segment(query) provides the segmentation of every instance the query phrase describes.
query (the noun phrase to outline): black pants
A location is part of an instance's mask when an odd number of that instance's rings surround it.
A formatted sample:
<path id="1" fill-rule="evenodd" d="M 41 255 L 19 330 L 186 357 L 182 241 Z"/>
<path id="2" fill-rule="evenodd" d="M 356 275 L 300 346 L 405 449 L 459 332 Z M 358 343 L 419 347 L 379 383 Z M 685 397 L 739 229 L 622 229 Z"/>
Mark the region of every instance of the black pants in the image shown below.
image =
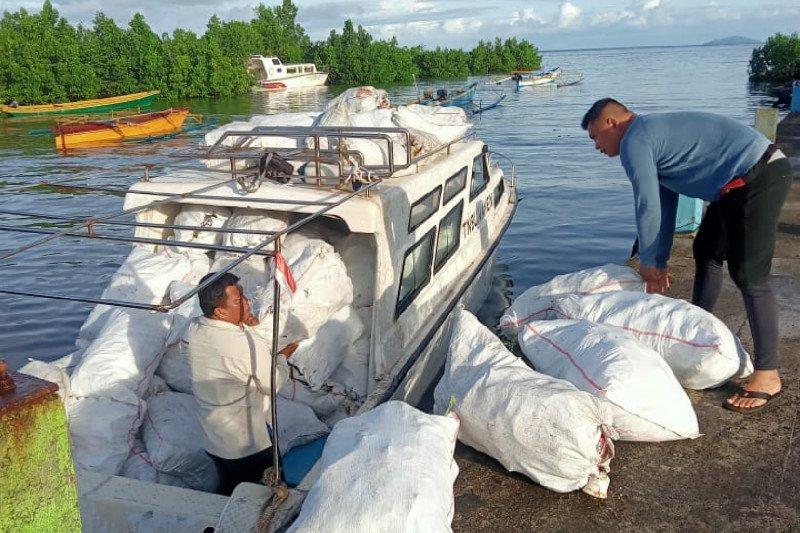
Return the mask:
<path id="1" fill-rule="evenodd" d="M 272 446 L 262 451 L 252 455 L 237 459 L 223 459 L 207 452 L 214 462 L 217 468 L 220 479 L 220 485 L 217 492 L 226 496 L 230 496 L 234 489 L 239 483 L 244 482 L 259 483 L 263 476 L 264 471 L 273 464 Z"/>
<path id="2" fill-rule="evenodd" d="M 708 206 L 693 244 L 696 272 L 692 303 L 712 312 L 721 291 L 723 261 L 727 261 L 730 276 L 741 291 L 754 342 L 754 365 L 757 370 L 773 370 L 778 368 L 778 346 L 779 342 L 777 302 L 770 280 L 771 265 L 774 253 L 779 216 L 791 185 L 791 167 L 787 158 L 781 158 L 770 163 L 745 186 L 731 191 Z"/>

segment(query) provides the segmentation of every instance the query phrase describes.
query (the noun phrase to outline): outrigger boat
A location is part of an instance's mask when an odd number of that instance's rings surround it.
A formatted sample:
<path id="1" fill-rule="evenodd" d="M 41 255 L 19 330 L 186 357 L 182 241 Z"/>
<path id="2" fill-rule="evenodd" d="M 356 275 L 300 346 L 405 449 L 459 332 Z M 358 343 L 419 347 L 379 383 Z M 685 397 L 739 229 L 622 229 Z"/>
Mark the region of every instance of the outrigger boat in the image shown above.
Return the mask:
<path id="1" fill-rule="evenodd" d="M 60 150 L 105 146 L 118 143 L 125 140 L 142 138 L 173 133 L 180 131 L 189 113 L 189 108 L 172 108 L 163 111 L 118 117 L 105 120 L 60 122 L 52 127 L 56 148 Z"/>
<path id="2" fill-rule="evenodd" d="M 154 90 L 113 97 L 61 103 L 17 106 L 7 105 L 0 105 L 0 112 L 15 117 L 27 117 L 64 114 L 91 113 L 99 113 L 114 110 L 134 108 L 145 108 L 150 106 L 160 91 Z"/>
<path id="3" fill-rule="evenodd" d="M 2 214 L 23 215 L 22 224 L 1 226 L 2 230 L 44 234 L 42 239 L 1 255 L 0 260 L 41 248 L 59 238 L 85 238 L 88 244 L 104 239 L 126 240 L 153 252 L 195 247 L 207 252 L 237 253 L 239 258 L 172 302 L 152 304 L 146 302 L 0 290 L 0 294 L 61 299 L 163 312 L 179 308 L 201 289 L 250 258 L 275 256 L 288 238 L 305 231 L 320 234 L 339 252 L 347 242 L 351 263 L 343 256 L 349 277 L 357 281 L 366 300 L 364 330 L 368 335 L 368 391 L 355 414 L 365 413 L 392 398 L 417 404 L 438 378 L 445 359 L 453 309 L 462 306 L 475 312 L 483 303 L 491 285 L 495 253 L 517 207 L 514 165 L 506 176 L 499 163 L 508 159 L 467 133 L 420 153 L 412 145 L 412 131 L 395 127 L 282 127 L 225 131 L 212 146 L 193 156 L 228 163 L 229 169 L 172 170 L 159 177 L 149 172 L 127 190 L 117 187 L 70 187 L 78 190 L 125 195 L 124 208 L 118 213 L 76 221 L 63 230 L 31 227 L 30 216 L 51 221 L 55 216 L 2 210 Z M 123 531 L 145 529 L 155 531 L 251 531 L 264 515 L 272 516 L 271 531 L 292 518 L 318 472 L 313 467 L 295 490 L 281 485 L 280 459 L 276 459 L 271 487 L 242 483 L 230 497 L 81 469 L 77 471 L 84 531 Z M 289 227 L 263 234 L 257 245 L 236 248 L 175 240 L 174 230 L 208 231 L 210 227 L 177 225 L 175 215 L 188 206 L 199 208 L 223 207 L 245 209 L 253 216 L 287 216 Z M 349 141 L 383 145 L 385 160 L 366 165 L 363 153 L 346 146 Z M 127 238 L 103 231 L 105 226 L 132 225 L 136 232 Z M 267 284 L 275 302 L 281 302 L 281 286 L 276 276 Z M 273 331 L 279 331 L 281 318 L 277 308 L 269 320 Z M 272 336 L 273 381 L 276 375 L 277 337 Z M 272 428 L 278 423 L 272 408 Z M 273 385 L 271 406 L 276 406 Z M 214 231 L 237 232 L 223 227 Z"/>
<path id="4" fill-rule="evenodd" d="M 512 74 L 511 79 L 515 81 L 517 89 L 527 86 L 535 86 L 555 83 L 560 73 L 560 68 L 556 67 L 556 68 L 540 74 L 536 74 L 529 72 L 524 72 L 520 71 Z"/>
<path id="5" fill-rule="evenodd" d="M 249 58 L 247 65 L 248 70 L 256 79 L 258 84 L 251 89 L 257 92 L 279 90 L 290 88 L 312 87 L 324 85 L 328 77 L 328 73 L 318 71 L 316 65 L 312 63 L 298 64 L 283 64 L 278 57 L 266 57 L 259 55 L 254 55 Z"/>
<path id="6" fill-rule="evenodd" d="M 423 105 L 449 107 L 455 106 L 467 109 L 471 109 L 478 85 L 478 83 L 474 83 L 463 89 L 454 89 L 440 88 L 435 91 L 431 90 L 425 90 L 422 97 L 410 103 Z"/>

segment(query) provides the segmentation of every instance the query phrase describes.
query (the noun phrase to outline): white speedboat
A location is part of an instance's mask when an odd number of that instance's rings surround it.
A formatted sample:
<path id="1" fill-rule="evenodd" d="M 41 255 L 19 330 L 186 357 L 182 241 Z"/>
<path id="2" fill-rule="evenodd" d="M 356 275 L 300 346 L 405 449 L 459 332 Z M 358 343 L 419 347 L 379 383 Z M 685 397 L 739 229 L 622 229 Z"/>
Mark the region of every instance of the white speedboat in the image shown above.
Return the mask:
<path id="1" fill-rule="evenodd" d="M 247 65 L 248 69 L 256 79 L 258 84 L 253 87 L 253 91 L 261 91 L 280 90 L 290 88 L 312 87 L 324 85 L 329 73 L 318 71 L 316 65 L 312 63 L 300 64 L 283 64 L 278 57 L 266 57 L 259 55 L 254 55 L 249 58 Z"/>
<path id="2" fill-rule="evenodd" d="M 152 251 L 183 246 L 175 237 L 177 229 L 192 229 L 176 224 L 176 215 L 186 208 L 233 208 L 270 220 L 281 218 L 289 223 L 250 248 L 196 245 L 210 253 L 238 253 L 243 262 L 290 244 L 293 234 L 321 235 L 342 256 L 348 275 L 361 296 L 352 304 L 363 319 L 367 341 L 366 392 L 350 414 L 361 414 L 392 398 L 417 405 L 437 381 L 445 360 L 452 313 L 458 305 L 477 312 L 489 292 L 497 246 L 509 226 L 517 206 L 514 166 L 507 176 L 499 164 L 505 158 L 474 137 L 465 134 L 420 152 L 414 130 L 396 127 L 261 126 L 247 130 L 228 128 L 204 153 L 208 170 L 172 171 L 160 176 L 147 175 L 127 190 L 123 213 L 135 215 L 133 242 Z M 84 531 L 202 531 L 210 526 L 218 531 L 251 531 L 274 492 L 266 486 L 242 483 L 230 497 L 87 470 L 77 465 Z M 290 520 L 317 472 L 312 468 L 298 486 L 277 503 L 272 526 Z M 173 310 L 196 293 L 196 289 L 170 304 L 137 305 L 157 311 Z M 97 224 L 113 223 L 112 216 L 93 220 L 91 238 L 102 238 Z M 94 298 L 86 301 L 125 306 L 131 303 Z M 280 301 L 280 285 L 274 277 L 268 284 Z M 274 313 L 272 327 L 281 330 L 281 313 Z M 462 110 L 445 109 L 431 112 L 462 115 Z M 229 163 L 225 172 L 211 162 L 219 160 Z M 73 227 L 57 235 L 77 235 Z M 383 147 L 371 152 L 370 143 Z M 196 230 L 209 230 L 203 223 Z"/>

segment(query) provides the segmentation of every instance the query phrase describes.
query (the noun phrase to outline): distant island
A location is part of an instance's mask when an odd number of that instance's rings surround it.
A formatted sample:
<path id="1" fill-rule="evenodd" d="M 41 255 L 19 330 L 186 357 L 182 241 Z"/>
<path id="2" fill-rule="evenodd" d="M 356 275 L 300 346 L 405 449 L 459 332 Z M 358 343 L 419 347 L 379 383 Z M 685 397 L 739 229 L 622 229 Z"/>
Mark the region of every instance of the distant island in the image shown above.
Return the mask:
<path id="1" fill-rule="evenodd" d="M 710 46 L 733 45 L 744 45 L 748 44 L 750 45 L 761 44 L 762 41 L 741 36 L 733 36 L 729 37 L 717 39 L 703 43 L 703 46 Z"/>

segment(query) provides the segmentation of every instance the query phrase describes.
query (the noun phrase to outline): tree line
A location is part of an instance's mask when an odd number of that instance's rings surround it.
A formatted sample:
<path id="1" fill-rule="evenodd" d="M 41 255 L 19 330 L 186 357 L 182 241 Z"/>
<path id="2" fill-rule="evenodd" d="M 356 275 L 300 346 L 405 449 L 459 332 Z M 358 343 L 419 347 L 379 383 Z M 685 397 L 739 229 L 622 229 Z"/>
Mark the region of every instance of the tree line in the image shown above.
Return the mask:
<path id="1" fill-rule="evenodd" d="M 539 69 L 542 57 L 531 42 L 514 38 L 479 43 L 471 50 L 400 46 L 395 38 L 388 40 L 376 39 L 362 27 L 346 21 L 341 31 L 332 30 L 326 40 L 313 42 L 296 20 L 298 9 L 291 0 L 284 0 L 277 6 L 258 5 L 251 21 L 222 21 L 216 16 L 211 17 L 202 36 L 183 28 L 159 35 L 153 32 L 143 16 L 136 13 L 125 29 L 101 12 L 97 12 L 90 27 L 70 25 L 47 0 L 38 13 L 30 13 L 24 9 L 4 13 L 0 23 L 0 101 L 17 100 L 20 104 L 49 103 L 119 95 L 158 88 L 166 98 L 216 97 L 244 94 L 253 83 L 244 65 L 252 53 L 279 57 L 284 63 L 313 62 L 329 71 L 330 83 L 347 85 L 409 83 L 416 78 L 454 78 L 523 69 Z"/>
<path id="2" fill-rule="evenodd" d="M 764 45 L 753 50 L 749 66 L 751 81 L 781 83 L 800 78 L 800 36 L 796 32 L 790 35 L 778 33 L 768 38 Z"/>

